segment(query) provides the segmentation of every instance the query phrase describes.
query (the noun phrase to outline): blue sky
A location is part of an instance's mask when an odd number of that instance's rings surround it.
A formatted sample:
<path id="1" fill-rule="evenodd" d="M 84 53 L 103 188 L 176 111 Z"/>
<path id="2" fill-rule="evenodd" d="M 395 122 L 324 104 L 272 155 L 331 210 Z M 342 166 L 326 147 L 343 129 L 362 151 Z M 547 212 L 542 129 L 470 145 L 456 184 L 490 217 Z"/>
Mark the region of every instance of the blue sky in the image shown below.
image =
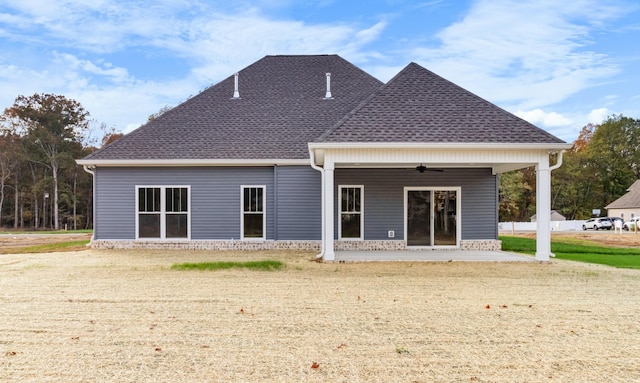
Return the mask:
<path id="1" fill-rule="evenodd" d="M 599 123 L 612 113 L 640 119 L 640 4 L 635 0 L 530 0 L 437 0 L 415 1 L 393 0 L 306 0 L 208 1 L 186 0 L 147 1 L 101 0 L 4 0 L 0 5 L 0 109 L 11 106 L 16 96 L 50 92 L 78 100 L 90 113 L 96 125 L 103 124 L 127 133 L 144 123 L 149 115 L 167 105 L 174 106 L 268 54 L 338 54 L 385 82 L 412 61 L 417 63 L 571 143 L 586 123 Z"/>

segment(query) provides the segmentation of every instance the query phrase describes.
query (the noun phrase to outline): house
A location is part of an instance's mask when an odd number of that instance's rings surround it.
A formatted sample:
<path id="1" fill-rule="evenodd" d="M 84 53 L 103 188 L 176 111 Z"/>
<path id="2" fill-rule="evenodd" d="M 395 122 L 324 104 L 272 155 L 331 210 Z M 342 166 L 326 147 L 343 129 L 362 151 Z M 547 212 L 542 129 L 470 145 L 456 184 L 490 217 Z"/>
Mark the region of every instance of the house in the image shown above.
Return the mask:
<path id="1" fill-rule="evenodd" d="M 121 248 L 263 249 L 284 248 L 317 249 L 327 262 L 335 260 L 336 250 L 430 249 L 475 249 L 498 250 L 498 178 L 500 173 L 535 165 L 537 172 L 538 237 L 536 259 L 550 259 L 550 172 L 561 164 L 561 152 L 571 146 L 565 142 L 416 64 L 411 63 L 385 84 L 336 55 L 266 56 L 109 145 L 78 161 L 94 178 L 94 247 Z M 550 167 L 550 153 L 560 152 L 559 162 Z"/>
<path id="2" fill-rule="evenodd" d="M 550 215 L 550 221 L 554 222 L 557 221 L 566 221 L 566 217 L 561 214 L 555 210 L 551 210 Z M 535 214 L 530 217 L 530 221 L 532 222 L 536 222 L 537 218 L 537 214 Z"/>
<path id="3" fill-rule="evenodd" d="M 626 221 L 636 217 L 640 216 L 640 180 L 636 180 L 627 190 L 627 193 L 622 196 L 605 207 L 607 210 L 607 215 L 610 217 L 618 217 L 622 218 Z"/>

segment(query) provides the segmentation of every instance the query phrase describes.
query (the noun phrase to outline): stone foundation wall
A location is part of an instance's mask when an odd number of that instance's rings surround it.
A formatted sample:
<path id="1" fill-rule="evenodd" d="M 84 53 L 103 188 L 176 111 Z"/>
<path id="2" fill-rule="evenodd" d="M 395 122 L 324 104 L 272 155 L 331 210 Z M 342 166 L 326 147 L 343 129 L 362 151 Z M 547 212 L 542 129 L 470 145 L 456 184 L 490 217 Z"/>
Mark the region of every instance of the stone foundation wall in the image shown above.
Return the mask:
<path id="1" fill-rule="evenodd" d="M 461 240 L 461 245 L 460 250 L 480 251 L 501 251 L 501 240 Z"/>
<path id="2" fill-rule="evenodd" d="M 359 241 L 342 240 L 333 242 L 335 251 L 383 251 L 406 250 L 405 242 L 402 240 L 369 240 Z"/>
<path id="3" fill-rule="evenodd" d="M 267 250 L 290 250 L 321 251 L 321 241 L 241 241 L 219 240 L 168 241 L 116 240 L 92 240 L 91 247 L 95 249 L 148 249 L 171 250 L 250 250 L 254 251 Z"/>
<path id="4" fill-rule="evenodd" d="M 111 240 L 92 240 L 91 247 L 95 249 L 153 249 L 176 250 L 251 250 L 255 251 L 264 250 L 290 250 L 321 251 L 321 241 L 247 241 L 213 240 L 173 241 L 112 240 Z M 413 248 L 407 248 L 403 240 L 373 240 L 369 241 L 334 241 L 335 251 L 386 251 L 409 250 Z M 438 247 L 426 248 L 415 248 L 422 251 L 429 250 L 437 251 L 456 250 L 481 251 L 494 251 L 501 250 L 501 240 L 462 240 L 460 248 L 442 248 Z"/>
<path id="5" fill-rule="evenodd" d="M 374 240 L 354 241 L 342 240 L 334 242 L 336 251 L 394 251 L 401 250 L 438 251 L 457 250 L 480 251 L 497 251 L 501 250 L 501 240 L 461 240 L 460 248 L 454 247 L 406 247 L 404 240 Z"/>

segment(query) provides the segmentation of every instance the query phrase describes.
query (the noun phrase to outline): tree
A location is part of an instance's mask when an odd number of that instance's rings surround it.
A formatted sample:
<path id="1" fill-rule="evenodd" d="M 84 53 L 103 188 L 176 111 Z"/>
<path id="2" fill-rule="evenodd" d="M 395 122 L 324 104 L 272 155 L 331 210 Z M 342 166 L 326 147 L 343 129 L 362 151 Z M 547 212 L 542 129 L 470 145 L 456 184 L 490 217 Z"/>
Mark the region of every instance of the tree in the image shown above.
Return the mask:
<path id="1" fill-rule="evenodd" d="M 588 157 L 591 170 L 598 175 L 602 192 L 598 206 L 605 206 L 625 193 L 628 187 L 636 180 L 640 178 L 640 154 L 637 149 L 640 144 L 640 121 L 619 115 L 610 117 L 597 127 L 588 144 L 586 152 Z"/>
<path id="2" fill-rule="evenodd" d="M 0 131 L 0 227 L 2 224 L 2 211 L 5 199 L 5 194 L 11 178 L 17 178 L 16 174 L 16 169 L 19 164 L 20 153 L 16 150 L 16 146 L 15 142 L 17 137 L 13 133 L 6 131 Z"/>
<path id="3" fill-rule="evenodd" d="M 151 121 L 161 116 L 165 113 L 171 110 L 174 107 L 167 105 L 166 105 L 159 109 L 159 111 L 153 114 L 152 114 L 148 117 L 148 121 Z"/>
<path id="4" fill-rule="evenodd" d="M 12 121 L 11 125 L 17 134 L 23 134 L 25 139 L 25 147 L 30 161 L 43 164 L 50 170 L 53 183 L 53 224 L 55 230 L 59 229 L 59 181 L 58 177 L 62 168 L 75 165 L 71 154 L 73 145 L 82 142 L 83 137 L 89 126 L 89 113 L 76 101 L 60 95 L 44 94 L 35 94 L 29 97 L 18 96 L 13 105 L 5 110 L 4 115 Z"/>
<path id="5" fill-rule="evenodd" d="M 515 171 L 500 174 L 499 221 L 527 221 L 535 211 L 536 182 L 535 168 L 531 167 Z"/>

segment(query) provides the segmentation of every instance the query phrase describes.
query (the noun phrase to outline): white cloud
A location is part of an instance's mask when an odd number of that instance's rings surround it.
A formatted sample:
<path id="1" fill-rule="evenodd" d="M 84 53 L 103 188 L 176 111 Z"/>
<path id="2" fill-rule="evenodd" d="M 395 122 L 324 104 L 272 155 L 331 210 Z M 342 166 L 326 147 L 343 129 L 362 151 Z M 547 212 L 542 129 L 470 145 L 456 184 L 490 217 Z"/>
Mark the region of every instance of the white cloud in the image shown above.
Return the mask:
<path id="1" fill-rule="evenodd" d="M 441 45 L 432 48 L 416 47 L 411 50 L 411 54 L 416 55 L 425 66 L 494 102 L 522 109 L 538 108 L 559 102 L 584 89 L 594 85 L 597 81 L 617 73 L 619 69 L 607 56 L 589 50 L 590 36 L 596 25 L 619 14 L 620 9 L 600 4 L 594 0 L 577 0 L 569 2 L 558 2 L 554 0 L 544 0 L 533 2 L 506 0 L 482 0 L 475 3 L 464 19 L 444 29 L 437 35 Z"/>
<path id="2" fill-rule="evenodd" d="M 572 120 L 558 113 L 554 112 L 545 112 L 541 109 L 536 109 L 528 111 L 518 111 L 513 114 L 533 124 L 538 126 L 551 128 L 564 127 L 568 126 L 572 124 Z"/>
<path id="3" fill-rule="evenodd" d="M 3 90 L 0 100 L 4 105 L 10 105 L 17 94 L 50 93 L 63 94 L 82 103 L 95 120 L 128 132 L 146 121 L 146 117 L 166 105 L 176 105 L 210 84 L 216 82 L 267 54 L 295 54 L 336 53 L 362 60 L 374 55 L 362 51 L 362 47 L 376 39 L 386 26 L 383 21 L 362 27 L 341 23 L 307 24 L 301 21 L 279 20 L 262 15 L 256 8 L 241 9 L 242 5 L 223 4 L 228 13 L 221 12 L 219 6 L 178 0 L 159 3 L 146 1 L 137 2 L 65 0 L 54 5 L 35 0 L 22 0 L 8 3 L 16 16 L 3 15 L 1 21 L 9 28 L 8 38 L 14 42 L 38 42 L 40 56 L 23 59 L 26 65 L 5 65 L 0 56 L 0 86 Z M 170 80 L 146 81 L 136 77 L 131 70 L 101 58 L 107 53 L 118 55 L 134 55 L 157 54 L 159 47 L 163 55 L 182 61 L 187 70 L 182 77 L 172 76 Z"/>
<path id="4" fill-rule="evenodd" d="M 126 68 L 113 67 L 110 63 L 101 62 L 97 64 L 89 60 L 82 60 L 70 54 L 54 52 L 53 53 L 53 63 L 59 63 L 66 66 L 70 69 L 76 70 L 80 72 L 85 72 L 88 74 L 96 75 L 106 77 L 111 81 L 118 83 L 128 82 L 131 81 Z"/>
<path id="5" fill-rule="evenodd" d="M 609 113 L 608 109 L 603 107 L 604 108 L 600 108 L 592 110 L 589 114 L 587 119 L 589 123 L 595 124 L 599 124 L 603 122 L 608 117 Z"/>

